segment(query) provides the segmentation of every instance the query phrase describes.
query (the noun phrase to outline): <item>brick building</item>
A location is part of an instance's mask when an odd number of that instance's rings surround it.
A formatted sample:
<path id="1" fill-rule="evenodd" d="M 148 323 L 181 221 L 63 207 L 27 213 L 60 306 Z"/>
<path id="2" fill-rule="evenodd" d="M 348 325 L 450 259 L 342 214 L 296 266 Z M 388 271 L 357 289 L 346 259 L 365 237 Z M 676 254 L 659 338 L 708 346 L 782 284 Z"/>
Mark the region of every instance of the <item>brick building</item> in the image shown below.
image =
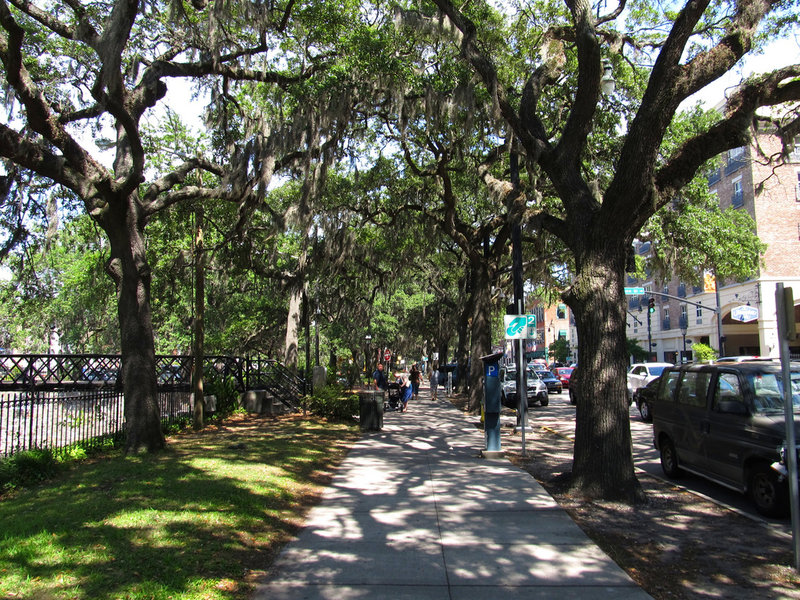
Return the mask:
<path id="1" fill-rule="evenodd" d="M 675 297 L 654 296 L 656 311 L 651 315 L 649 329 L 647 323 L 647 296 L 630 298 L 627 326 L 628 337 L 637 339 L 645 349 L 650 338 L 652 359 L 673 362 L 692 359 L 691 344 L 698 342 L 706 343 L 726 355 L 778 356 L 779 351 L 774 293 L 778 282 L 793 288 L 795 295 L 795 312 L 798 317 L 800 297 L 800 140 L 784 164 L 768 163 L 764 156 L 776 156 L 781 150 L 781 140 L 775 135 L 759 133 L 751 146 L 729 150 L 721 168 L 709 175 L 709 189 L 718 196 L 721 208 L 731 207 L 747 211 L 755 221 L 758 236 L 767 246 L 757 277 L 745 282 L 718 282 L 718 294 L 674 280 L 663 282 L 653 280 L 628 283 Z M 645 256 L 649 250 L 649 243 L 637 246 L 637 252 Z M 722 317 L 720 322 L 714 309 L 718 307 Z M 794 347 L 792 353 L 800 353 L 800 348 Z"/>

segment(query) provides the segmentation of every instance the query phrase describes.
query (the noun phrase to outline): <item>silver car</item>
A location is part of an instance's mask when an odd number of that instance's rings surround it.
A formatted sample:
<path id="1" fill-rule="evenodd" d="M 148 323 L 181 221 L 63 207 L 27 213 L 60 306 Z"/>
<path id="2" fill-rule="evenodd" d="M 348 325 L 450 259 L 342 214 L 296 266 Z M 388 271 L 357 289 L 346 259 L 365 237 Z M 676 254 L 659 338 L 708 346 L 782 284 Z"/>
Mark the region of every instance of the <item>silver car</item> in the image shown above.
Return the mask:
<path id="1" fill-rule="evenodd" d="M 627 376 L 627 386 L 629 403 L 632 400 L 634 392 L 660 376 L 666 368 L 674 366 L 672 363 L 662 362 L 654 362 L 650 363 L 641 363 L 632 365 L 629 370 Z"/>
<path id="2" fill-rule="evenodd" d="M 501 366 L 500 376 L 501 380 L 501 399 L 503 406 L 514 408 L 518 407 L 517 392 L 517 376 L 516 369 L 513 365 Z M 527 401 L 528 407 L 537 403 L 543 406 L 548 406 L 549 402 L 548 390 L 546 385 L 532 369 L 528 367 L 527 372 Z"/>

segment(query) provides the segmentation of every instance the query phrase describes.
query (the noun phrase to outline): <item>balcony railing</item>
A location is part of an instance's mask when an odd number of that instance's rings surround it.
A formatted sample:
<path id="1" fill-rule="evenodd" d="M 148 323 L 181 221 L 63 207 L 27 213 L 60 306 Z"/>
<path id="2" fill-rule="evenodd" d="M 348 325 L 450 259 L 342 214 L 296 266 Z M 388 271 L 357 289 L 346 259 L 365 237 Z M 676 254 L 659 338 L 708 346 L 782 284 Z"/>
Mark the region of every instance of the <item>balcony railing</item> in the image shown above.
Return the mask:
<path id="1" fill-rule="evenodd" d="M 729 158 L 728 162 L 724 169 L 725 175 L 729 175 L 735 172 L 744 167 L 746 162 L 743 152 L 741 155 L 734 157 Z"/>

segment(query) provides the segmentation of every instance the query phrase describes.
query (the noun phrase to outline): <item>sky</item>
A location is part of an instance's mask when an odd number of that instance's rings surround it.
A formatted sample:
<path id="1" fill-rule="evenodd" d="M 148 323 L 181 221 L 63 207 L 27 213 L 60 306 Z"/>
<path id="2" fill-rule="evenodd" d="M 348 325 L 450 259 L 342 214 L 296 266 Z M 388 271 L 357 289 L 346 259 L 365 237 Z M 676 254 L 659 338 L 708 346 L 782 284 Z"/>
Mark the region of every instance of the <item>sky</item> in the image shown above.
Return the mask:
<path id="1" fill-rule="evenodd" d="M 685 106 L 692 105 L 700 99 L 709 109 L 726 98 L 726 92 L 729 93 L 741 80 L 754 74 L 764 73 L 775 69 L 800 62 L 800 31 L 794 37 L 781 39 L 771 43 L 767 46 L 762 54 L 749 53 L 740 64 L 717 81 L 703 89 L 685 102 Z"/>

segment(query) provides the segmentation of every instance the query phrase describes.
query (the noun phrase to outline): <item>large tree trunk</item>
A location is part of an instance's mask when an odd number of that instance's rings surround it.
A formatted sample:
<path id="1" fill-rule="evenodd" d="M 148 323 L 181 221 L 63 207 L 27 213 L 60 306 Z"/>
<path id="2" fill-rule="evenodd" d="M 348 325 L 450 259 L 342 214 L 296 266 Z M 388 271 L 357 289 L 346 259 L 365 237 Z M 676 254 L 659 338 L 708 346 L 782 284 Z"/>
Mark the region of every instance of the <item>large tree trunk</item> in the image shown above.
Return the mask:
<path id="1" fill-rule="evenodd" d="M 301 310 L 303 294 L 302 286 L 293 287 L 290 297 L 285 340 L 284 353 L 284 362 L 288 368 L 296 371 L 298 366 L 299 346 L 299 333 L 301 317 Z"/>
<path id="2" fill-rule="evenodd" d="M 462 289 L 461 297 L 466 299 L 460 311 L 457 326 L 457 336 L 456 347 L 454 351 L 453 361 L 458 365 L 458 372 L 460 376 L 456 386 L 459 391 L 464 391 L 468 389 L 469 376 L 467 368 L 470 348 L 470 335 L 471 331 L 470 324 L 473 312 L 473 304 L 474 300 L 470 286 L 470 278 L 469 274 L 465 279 Z M 446 360 L 441 364 L 447 364 Z"/>
<path id="3" fill-rule="evenodd" d="M 491 283 L 489 274 L 485 263 L 482 261 L 472 267 L 472 324 L 471 331 L 472 335 L 470 349 L 471 359 L 469 373 L 469 402 L 470 410 L 479 410 L 483 398 L 483 364 L 479 357 L 488 355 L 491 347 L 491 302 L 490 291 Z"/>
<path id="4" fill-rule="evenodd" d="M 155 367 L 155 353 L 150 298 L 151 274 L 145 252 L 144 235 L 144 220 L 138 204 L 137 193 L 133 192 L 130 197 L 120 201 L 120 206 L 107 214 L 101 223 L 109 237 L 111 245 L 111 256 L 107 268 L 117 286 L 118 317 L 121 336 L 122 368 L 126 426 L 126 452 L 157 451 L 165 447 L 165 441 L 161 428 Z"/>
<path id="5" fill-rule="evenodd" d="M 577 369 L 571 380 L 577 400 L 572 487 L 581 496 L 633 502 L 642 498 L 642 491 L 634 473 L 626 383 L 626 330 L 624 286 L 626 247 L 622 242 L 613 246 L 585 251 L 577 264 L 576 278 L 570 293 L 564 297 L 575 315 L 580 349 Z"/>

